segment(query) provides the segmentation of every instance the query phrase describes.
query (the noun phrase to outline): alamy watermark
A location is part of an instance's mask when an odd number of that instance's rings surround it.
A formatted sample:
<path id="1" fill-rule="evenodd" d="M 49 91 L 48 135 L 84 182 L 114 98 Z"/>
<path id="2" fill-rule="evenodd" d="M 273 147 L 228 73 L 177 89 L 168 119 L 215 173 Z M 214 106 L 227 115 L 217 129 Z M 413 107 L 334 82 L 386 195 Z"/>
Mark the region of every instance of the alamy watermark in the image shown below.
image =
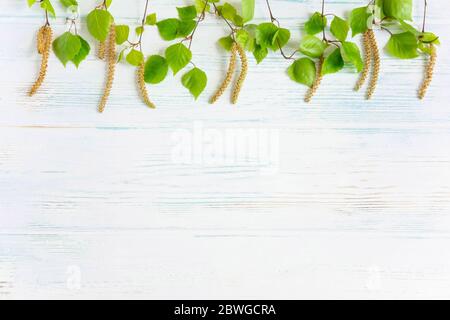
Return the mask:
<path id="1" fill-rule="evenodd" d="M 276 174 L 279 169 L 280 141 L 279 129 L 264 128 L 260 127 L 254 128 L 230 127 L 232 128 L 208 128 L 201 121 L 193 123 L 192 129 L 178 129 L 172 135 L 172 147 L 171 158 L 173 163 L 184 165 L 217 166 L 249 166 L 257 168 L 261 174 Z"/>

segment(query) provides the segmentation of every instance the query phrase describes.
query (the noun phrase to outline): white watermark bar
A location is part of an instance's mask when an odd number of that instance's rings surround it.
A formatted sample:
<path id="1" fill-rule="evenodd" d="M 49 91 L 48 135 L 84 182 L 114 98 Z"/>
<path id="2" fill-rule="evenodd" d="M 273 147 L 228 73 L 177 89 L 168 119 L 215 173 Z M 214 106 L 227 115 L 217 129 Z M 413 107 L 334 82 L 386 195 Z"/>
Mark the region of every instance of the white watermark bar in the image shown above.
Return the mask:
<path id="1" fill-rule="evenodd" d="M 182 165 L 194 165 L 207 167 L 214 166 L 246 166 L 253 167 L 258 170 L 262 174 L 275 174 L 279 171 L 280 159 L 280 134 L 278 129 L 266 128 L 261 127 L 251 128 L 232 127 L 228 128 L 218 128 L 206 127 L 202 121 L 194 122 L 191 129 L 179 129 L 173 132 L 172 137 L 172 146 L 171 159 L 172 163 Z"/>

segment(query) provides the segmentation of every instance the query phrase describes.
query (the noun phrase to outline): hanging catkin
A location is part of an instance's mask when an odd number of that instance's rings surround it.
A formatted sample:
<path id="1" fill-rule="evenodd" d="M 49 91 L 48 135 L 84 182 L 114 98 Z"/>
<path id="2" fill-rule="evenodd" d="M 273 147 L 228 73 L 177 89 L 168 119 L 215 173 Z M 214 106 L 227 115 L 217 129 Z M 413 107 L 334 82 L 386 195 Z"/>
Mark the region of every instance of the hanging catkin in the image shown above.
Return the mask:
<path id="1" fill-rule="evenodd" d="M 139 92 L 142 98 L 144 103 L 150 108 L 155 109 L 156 107 L 151 101 L 146 87 L 145 80 L 145 65 L 143 61 L 138 67 L 137 70 L 137 81 Z"/>
<path id="2" fill-rule="evenodd" d="M 434 69 L 436 64 L 437 56 L 436 48 L 431 44 L 430 47 L 430 58 L 426 66 L 425 73 L 425 77 L 423 82 L 419 90 L 419 97 L 420 99 L 424 99 L 426 95 L 428 89 L 433 79 Z"/>
<path id="3" fill-rule="evenodd" d="M 106 51 L 106 42 L 104 41 L 102 41 L 98 43 L 98 47 L 97 56 L 100 60 L 104 60 L 105 59 Z"/>
<path id="4" fill-rule="evenodd" d="M 371 78 L 367 93 L 367 98 L 368 100 L 372 98 L 377 86 L 380 72 L 380 68 L 381 62 L 379 50 L 375 35 L 372 29 L 369 29 L 368 32 L 369 39 L 372 53 L 373 62 L 373 66 Z"/>
<path id="5" fill-rule="evenodd" d="M 224 80 L 219 88 L 216 92 L 212 97 L 210 101 L 211 104 L 214 104 L 223 94 L 230 84 L 236 68 L 237 52 L 237 45 L 234 41 L 231 50 L 231 56 L 228 69 Z"/>
<path id="6" fill-rule="evenodd" d="M 44 50 L 45 50 L 46 40 L 46 35 L 47 31 L 46 30 L 47 26 L 42 26 L 39 30 L 37 36 L 37 50 L 39 54 L 43 54 Z"/>
<path id="7" fill-rule="evenodd" d="M 364 60 L 364 67 L 359 79 L 355 87 L 356 92 L 357 90 L 358 92 L 365 83 L 370 72 L 371 63 L 372 59 L 372 47 L 370 38 L 369 33 L 369 31 L 366 31 L 363 35 Z"/>
<path id="8" fill-rule="evenodd" d="M 313 84 L 309 90 L 305 98 L 305 102 L 310 103 L 313 97 L 317 91 L 321 83 L 323 77 L 322 73 L 322 69 L 324 61 L 324 60 L 323 56 L 321 56 L 318 62 L 317 68 L 317 72 L 315 80 Z"/>
<path id="9" fill-rule="evenodd" d="M 33 96 L 41 86 L 45 79 L 47 73 L 49 56 L 52 42 L 52 30 L 50 26 L 46 25 L 41 28 L 38 33 L 37 40 L 38 44 L 37 45 L 37 50 L 42 56 L 41 64 L 39 74 L 37 79 L 33 85 L 29 92 L 29 96 Z"/>
<path id="10" fill-rule="evenodd" d="M 108 99 L 110 95 L 114 80 L 116 63 L 116 34 L 115 25 L 111 23 L 109 34 L 107 46 L 107 62 L 108 66 L 106 83 L 103 95 L 100 103 L 98 109 L 100 113 L 104 112 Z"/>
<path id="11" fill-rule="evenodd" d="M 241 90 L 247 76 L 248 70 L 248 62 L 246 54 L 244 49 L 240 44 L 236 43 L 236 48 L 241 60 L 241 71 L 238 79 L 233 89 L 232 96 L 232 103 L 235 104 L 237 103 Z"/>

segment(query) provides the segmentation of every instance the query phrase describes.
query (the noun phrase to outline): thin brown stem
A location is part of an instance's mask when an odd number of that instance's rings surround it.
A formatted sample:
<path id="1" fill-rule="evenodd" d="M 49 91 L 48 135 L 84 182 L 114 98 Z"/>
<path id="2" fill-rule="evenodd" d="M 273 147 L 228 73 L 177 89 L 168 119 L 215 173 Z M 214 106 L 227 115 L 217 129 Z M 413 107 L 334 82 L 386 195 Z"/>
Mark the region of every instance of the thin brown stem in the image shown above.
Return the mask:
<path id="1" fill-rule="evenodd" d="M 142 20 L 141 27 L 142 28 L 138 43 L 140 51 L 142 52 L 142 41 L 144 30 L 146 20 L 148 9 L 149 4 L 149 0 L 146 0 L 146 1 L 143 18 Z"/>
<path id="2" fill-rule="evenodd" d="M 280 25 L 277 19 L 274 17 L 269 0 L 266 0 L 266 2 L 268 9 L 270 17 L 272 23 L 275 22 L 277 22 L 278 26 Z"/>
<path id="3" fill-rule="evenodd" d="M 427 0 L 424 0 L 424 13 L 423 20 L 422 33 L 424 33 L 426 28 L 426 23 L 427 13 L 427 9 L 428 5 Z"/>
<path id="4" fill-rule="evenodd" d="M 206 10 L 209 2 L 209 0 L 206 0 L 205 3 L 204 7 L 200 15 L 197 20 L 195 27 L 190 36 L 185 39 L 189 39 L 189 44 L 188 48 L 191 49 L 192 44 L 194 37 L 195 34 L 201 21 L 203 21 L 205 17 Z"/>
<path id="5" fill-rule="evenodd" d="M 48 10 L 45 10 L 45 20 L 46 18 L 45 26 L 50 26 L 49 17 Z M 42 0 L 38 1 L 41 3 L 44 1 Z"/>
<path id="6" fill-rule="evenodd" d="M 232 33 L 231 36 L 233 39 L 234 41 L 235 39 L 234 35 L 235 31 L 235 27 L 234 29 L 233 27 L 229 21 L 222 15 L 215 4 L 216 3 L 212 3 L 214 7 L 216 14 L 220 16 L 226 23 L 231 30 Z"/>
<path id="7" fill-rule="evenodd" d="M 392 36 L 393 34 L 390 30 L 385 27 L 382 26 L 381 29 L 387 32 Z"/>
<path id="8" fill-rule="evenodd" d="M 50 26 L 49 19 L 48 11 L 46 10 L 45 9 L 45 13 L 46 23 L 45 24 L 46 26 Z"/>
<path id="9" fill-rule="evenodd" d="M 330 44 L 336 46 L 338 49 L 339 47 L 338 43 L 341 43 L 341 41 L 337 40 L 329 40 L 326 35 L 326 33 L 325 26 L 324 26 L 322 31 L 323 39 L 327 44 Z M 336 17 L 336 15 L 331 13 L 329 14 L 325 14 L 325 0 L 322 0 L 321 10 L 321 14 L 322 22 L 323 24 L 323 20 L 328 16 L 332 16 Z"/>
<path id="10" fill-rule="evenodd" d="M 295 60 L 294 57 L 299 51 L 300 50 L 295 50 L 291 55 L 287 55 L 284 51 L 278 38 L 277 40 L 277 45 L 279 49 L 281 55 L 284 59 L 289 60 Z M 280 26 L 280 24 L 277 18 L 275 18 L 269 0 L 266 0 L 266 2 L 270 17 L 272 23 L 276 22 L 278 26 L 279 28 Z"/>
<path id="11" fill-rule="evenodd" d="M 321 14 L 322 22 L 323 24 L 323 20 L 325 16 L 324 14 L 325 12 L 325 0 L 322 0 Z M 325 28 L 323 28 L 322 32 L 323 36 L 323 40 L 326 41 L 326 35 Z"/>
<path id="12" fill-rule="evenodd" d="M 300 50 L 296 50 L 290 55 L 286 55 L 285 53 L 281 47 L 281 45 L 279 39 L 277 39 L 277 44 L 279 48 L 280 53 L 284 59 L 289 60 L 295 60 L 294 57 L 299 51 Z"/>
<path id="13" fill-rule="evenodd" d="M 74 29 L 75 36 L 76 35 L 78 35 L 78 32 L 76 23 L 76 19 L 72 18 L 68 18 L 66 19 L 69 23 L 69 20 L 71 24 L 69 28 L 69 32 L 73 31 L 72 30 L 73 27 Z"/>

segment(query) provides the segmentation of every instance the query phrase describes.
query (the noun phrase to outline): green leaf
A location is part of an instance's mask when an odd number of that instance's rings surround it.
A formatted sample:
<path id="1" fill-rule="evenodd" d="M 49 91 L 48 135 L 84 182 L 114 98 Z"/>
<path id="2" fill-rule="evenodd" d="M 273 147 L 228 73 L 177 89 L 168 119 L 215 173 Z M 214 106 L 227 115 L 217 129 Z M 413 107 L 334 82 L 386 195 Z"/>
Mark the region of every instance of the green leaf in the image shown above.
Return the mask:
<path id="1" fill-rule="evenodd" d="M 118 25 L 115 27 L 116 31 L 116 42 L 119 46 L 120 45 L 127 41 L 129 37 L 130 30 L 129 26 L 125 25 Z"/>
<path id="2" fill-rule="evenodd" d="M 255 44 L 253 54 L 258 64 L 260 63 L 267 57 L 268 53 L 268 49 L 265 47 L 260 46 L 259 44 Z"/>
<path id="3" fill-rule="evenodd" d="M 393 34 L 387 44 L 386 47 L 387 52 L 393 56 L 402 59 L 410 59 L 418 57 L 418 41 L 415 35 L 409 32 L 405 32 L 398 34 Z"/>
<path id="4" fill-rule="evenodd" d="M 344 67 L 344 63 L 343 59 L 341 55 L 340 48 L 337 48 L 329 55 L 325 58 L 322 69 L 322 75 L 330 74 L 338 72 Z"/>
<path id="5" fill-rule="evenodd" d="M 31 7 L 35 4 L 37 0 L 27 0 L 28 6 Z"/>
<path id="6" fill-rule="evenodd" d="M 218 8 L 220 8 L 219 11 L 222 16 L 226 19 L 232 21 L 233 21 L 235 17 L 237 14 L 237 10 L 231 4 L 227 3 L 226 3 L 222 6 Z"/>
<path id="7" fill-rule="evenodd" d="M 252 52 L 255 50 L 256 40 L 255 41 L 256 30 L 258 26 L 254 24 L 249 24 L 245 25 L 244 29 L 247 33 L 248 37 L 245 48 L 247 51 Z"/>
<path id="8" fill-rule="evenodd" d="M 236 14 L 233 20 L 232 20 L 235 25 L 239 27 L 243 27 L 244 25 L 244 21 L 243 17 L 237 14 L 237 16 Z"/>
<path id="9" fill-rule="evenodd" d="M 310 57 L 314 58 L 318 58 L 323 55 L 324 51 L 327 47 L 327 44 L 323 41 L 315 36 L 309 35 L 305 35 L 307 36 L 304 36 L 300 43 L 300 52 Z"/>
<path id="10" fill-rule="evenodd" d="M 129 48 L 124 48 L 124 49 L 120 51 L 117 61 L 118 63 L 122 61 L 125 53 L 128 49 Z"/>
<path id="11" fill-rule="evenodd" d="M 312 86 L 315 80 L 316 76 L 316 68 L 315 64 L 311 59 L 307 58 L 302 58 L 296 61 L 288 68 L 288 73 L 291 79 L 296 82 L 306 85 L 310 87 Z"/>
<path id="12" fill-rule="evenodd" d="M 352 30 L 352 35 L 353 37 L 359 34 L 366 32 L 372 26 L 372 22 L 373 18 L 372 13 L 368 7 L 361 7 L 355 9 L 351 12 L 349 20 L 350 22 L 350 26 Z"/>
<path id="13" fill-rule="evenodd" d="M 226 36 L 228 37 L 224 37 L 220 39 L 219 38 L 219 42 L 220 46 L 224 48 L 225 50 L 230 51 L 234 42 L 234 41 L 231 36 Z"/>
<path id="14" fill-rule="evenodd" d="M 81 42 L 78 36 L 74 35 L 69 32 L 65 32 L 64 34 L 54 40 L 53 45 L 53 50 L 58 58 L 63 64 L 65 67 L 67 64 L 67 62 L 71 61 L 79 52 L 81 48 Z"/>
<path id="15" fill-rule="evenodd" d="M 138 66 L 144 61 L 144 57 L 142 53 L 143 52 L 137 51 L 139 50 L 132 49 L 128 54 L 126 58 L 126 61 L 130 64 L 134 66 Z"/>
<path id="16" fill-rule="evenodd" d="M 156 13 L 152 13 L 152 14 L 147 15 L 145 23 L 147 25 L 152 25 L 150 26 L 156 25 L 157 21 L 157 15 Z"/>
<path id="17" fill-rule="evenodd" d="M 316 11 L 311 17 L 305 24 L 305 29 L 306 33 L 310 35 L 314 35 L 318 33 L 323 31 L 327 24 L 327 18 L 320 13 Z"/>
<path id="18" fill-rule="evenodd" d="M 399 19 L 403 20 L 407 20 L 411 21 L 412 19 L 413 1 L 411 0 L 384 0 L 383 3 L 383 9 L 384 13 L 387 17 Z"/>
<path id="19" fill-rule="evenodd" d="M 178 73 L 182 69 L 190 62 L 192 58 L 192 54 L 190 50 L 182 43 L 178 43 L 171 46 L 166 49 L 165 54 L 167 60 L 169 65 L 172 70 L 174 75 Z"/>
<path id="20" fill-rule="evenodd" d="M 197 12 L 198 13 L 202 13 L 203 10 L 210 11 L 210 7 L 209 3 L 207 4 L 205 0 L 195 0 L 195 5 Z M 208 1 L 211 2 L 217 2 L 215 1 Z"/>
<path id="21" fill-rule="evenodd" d="M 342 45 L 341 53 L 344 61 L 348 63 L 350 63 L 355 66 L 356 70 L 359 72 L 361 72 L 364 66 L 363 60 L 362 59 L 360 50 L 356 44 L 351 42 L 343 42 Z"/>
<path id="22" fill-rule="evenodd" d="M 331 33 L 335 36 L 337 40 L 341 41 L 341 42 L 346 40 L 348 35 L 349 30 L 349 26 L 347 22 L 339 17 L 335 16 L 331 23 L 330 28 Z"/>
<path id="23" fill-rule="evenodd" d="M 279 29 L 275 24 L 271 23 L 263 23 L 259 25 L 258 26 L 256 30 L 255 36 L 257 44 L 264 48 L 272 47 L 273 45 L 274 39 L 276 39 L 277 33 Z"/>
<path id="24" fill-rule="evenodd" d="M 89 54 L 91 49 L 89 43 L 80 36 L 76 36 L 79 38 L 81 45 L 81 47 L 79 51 L 71 61 L 74 63 L 77 68 L 78 68 L 82 61 L 84 61 Z"/>
<path id="25" fill-rule="evenodd" d="M 400 25 L 404 32 L 410 32 L 416 35 L 417 37 L 420 33 L 420 31 L 419 31 L 414 27 L 408 23 L 403 20 L 399 20 Z"/>
<path id="26" fill-rule="evenodd" d="M 428 44 L 421 42 L 420 42 L 418 47 L 420 51 L 426 54 L 430 55 L 432 54 L 432 50 L 433 44 Z"/>
<path id="27" fill-rule="evenodd" d="M 160 20 L 162 21 L 157 22 L 157 27 L 161 37 L 165 40 L 168 41 L 174 40 L 177 37 L 179 25 L 180 25 L 180 20 L 173 18 L 169 18 L 171 19 Z"/>
<path id="28" fill-rule="evenodd" d="M 195 5 L 191 5 L 193 6 L 179 7 L 177 7 L 178 15 L 181 20 L 191 20 L 196 18 L 197 16 L 197 11 Z"/>
<path id="29" fill-rule="evenodd" d="M 194 96 L 196 100 L 204 90 L 206 88 L 207 82 L 207 77 L 205 73 L 201 70 L 198 68 L 193 68 L 192 70 L 185 74 L 182 78 L 182 82 L 183 86 L 187 88 L 193 96 Z"/>
<path id="30" fill-rule="evenodd" d="M 236 33 L 236 40 L 241 46 L 245 48 L 247 45 L 248 40 L 249 42 L 250 37 L 249 32 L 244 29 L 239 29 Z"/>
<path id="31" fill-rule="evenodd" d="M 255 0 L 242 0 L 242 16 L 244 23 L 248 22 L 252 20 L 253 20 L 255 11 Z"/>
<path id="32" fill-rule="evenodd" d="M 72 6 L 78 6 L 78 4 L 76 0 L 60 0 L 60 2 L 64 7 L 68 8 Z"/>
<path id="33" fill-rule="evenodd" d="M 141 36 L 139 35 L 143 34 L 144 30 L 144 27 L 143 26 L 139 26 L 135 28 L 135 31 L 138 36 Z"/>
<path id="34" fill-rule="evenodd" d="M 271 49 L 275 51 L 276 49 L 277 51 L 280 47 L 282 48 L 287 44 L 290 38 L 291 34 L 289 30 L 288 29 L 280 28 L 279 28 L 276 33 L 272 41 L 272 44 Z"/>
<path id="35" fill-rule="evenodd" d="M 41 3 L 41 8 L 45 10 L 53 17 L 57 16 L 56 15 L 54 8 L 51 3 L 50 0 L 43 0 Z"/>
<path id="36" fill-rule="evenodd" d="M 181 20 L 177 32 L 177 37 L 180 38 L 184 38 L 190 35 L 194 29 L 196 25 L 196 21 L 192 20 Z"/>
<path id="37" fill-rule="evenodd" d="M 157 84 L 163 81 L 166 77 L 168 73 L 169 67 L 167 60 L 163 57 L 159 55 L 153 55 L 148 58 L 145 67 L 145 75 L 144 73 L 145 82 L 152 84 Z"/>
<path id="38" fill-rule="evenodd" d="M 113 17 L 108 11 L 100 9 L 94 9 L 87 17 L 87 25 L 88 29 L 92 36 L 98 40 L 98 41 L 102 42 L 106 40 L 109 33 L 111 23 L 113 22 Z"/>
<path id="39" fill-rule="evenodd" d="M 375 18 L 377 18 L 378 20 L 382 20 L 386 17 L 383 11 L 383 1 L 385 0 L 375 0 L 375 5 L 372 10 L 371 8 L 370 10 L 372 15 L 372 12 Z M 375 11 L 374 14 L 373 11 L 374 11 Z"/>
<path id="40" fill-rule="evenodd" d="M 440 44 L 439 37 L 433 33 L 429 32 L 425 32 L 419 34 L 418 38 L 421 43 L 428 44 L 433 44 L 438 45 Z"/>

